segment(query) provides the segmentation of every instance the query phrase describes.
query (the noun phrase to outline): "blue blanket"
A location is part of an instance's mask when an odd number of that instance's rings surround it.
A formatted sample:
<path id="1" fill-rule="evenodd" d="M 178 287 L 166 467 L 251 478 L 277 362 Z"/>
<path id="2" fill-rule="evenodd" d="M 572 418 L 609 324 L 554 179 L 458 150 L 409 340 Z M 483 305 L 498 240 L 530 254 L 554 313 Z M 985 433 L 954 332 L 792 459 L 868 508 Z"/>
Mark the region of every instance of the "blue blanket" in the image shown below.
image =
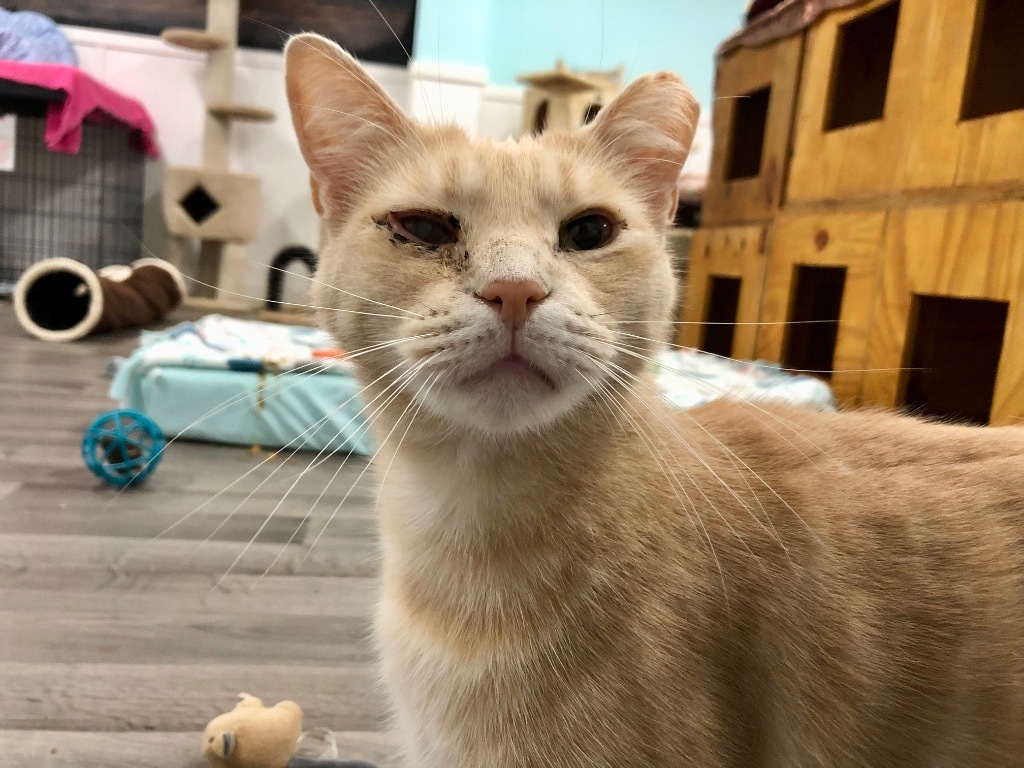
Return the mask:
<path id="1" fill-rule="evenodd" d="M 75 50 L 65 35 L 51 19 L 41 14 L 29 11 L 10 12 L 0 8 L 0 59 L 36 63 L 50 63 L 77 66 L 78 62 Z"/>

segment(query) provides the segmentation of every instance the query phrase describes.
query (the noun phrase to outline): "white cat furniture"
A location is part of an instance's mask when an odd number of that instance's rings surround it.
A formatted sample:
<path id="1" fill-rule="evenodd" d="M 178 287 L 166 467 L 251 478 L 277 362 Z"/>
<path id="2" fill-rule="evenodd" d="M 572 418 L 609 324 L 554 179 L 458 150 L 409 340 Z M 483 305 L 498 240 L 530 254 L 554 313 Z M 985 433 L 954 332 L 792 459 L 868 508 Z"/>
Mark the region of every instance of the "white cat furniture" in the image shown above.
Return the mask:
<path id="1" fill-rule="evenodd" d="M 244 245 L 255 237 L 259 224 L 260 198 L 260 179 L 255 176 L 233 172 L 229 168 L 230 141 L 233 123 L 237 121 L 267 122 L 276 118 L 271 110 L 234 102 L 234 71 L 240 0 L 208 0 L 206 30 L 169 28 L 161 35 L 166 43 L 207 53 L 205 89 L 206 109 L 202 167 L 168 167 L 163 188 L 163 208 L 166 227 L 172 236 L 173 260 L 180 264 L 187 249 L 187 239 L 200 240 L 197 279 L 203 284 L 194 290 L 195 295 L 213 298 L 217 304 L 237 304 L 244 272 Z"/>

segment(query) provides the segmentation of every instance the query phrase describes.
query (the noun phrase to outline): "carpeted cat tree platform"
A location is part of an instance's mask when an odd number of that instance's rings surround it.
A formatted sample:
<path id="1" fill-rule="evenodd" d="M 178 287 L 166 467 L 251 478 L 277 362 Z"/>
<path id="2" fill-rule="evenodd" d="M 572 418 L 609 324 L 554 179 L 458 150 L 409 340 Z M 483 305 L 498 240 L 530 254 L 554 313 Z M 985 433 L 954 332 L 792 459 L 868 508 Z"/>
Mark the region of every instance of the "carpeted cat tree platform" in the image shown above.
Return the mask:
<path id="1" fill-rule="evenodd" d="M 146 325 L 158 321 L 182 303 L 186 293 L 184 279 L 176 267 L 165 261 L 153 258 L 140 259 L 129 266 L 112 266 L 95 271 L 83 264 L 68 258 L 58 257 L 39 262 L 25 272 L 15 286 L 14 305 L 18 322 L 30 334 L 44 340 L 58 342 L 76 340 L 92 334 Z"/>

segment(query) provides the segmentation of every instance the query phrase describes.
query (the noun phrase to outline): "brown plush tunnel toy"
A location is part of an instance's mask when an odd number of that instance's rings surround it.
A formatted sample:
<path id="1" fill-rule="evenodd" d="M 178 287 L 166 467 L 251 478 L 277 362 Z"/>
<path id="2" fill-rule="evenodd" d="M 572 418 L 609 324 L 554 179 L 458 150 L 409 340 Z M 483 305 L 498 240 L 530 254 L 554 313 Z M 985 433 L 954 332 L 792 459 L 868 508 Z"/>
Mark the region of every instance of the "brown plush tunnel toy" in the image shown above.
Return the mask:
<path id="1" fill-rule="evenodd" d="M 293 701 L 282 701 L 271 707 L 265 707 L 260 699 L 242 692 L 234 709 L 211 720 L 203 733 L 203 752 L 210 765 L 216 768 L 284 768 L 295 751 L 302 732 L 302 709 Z"/>
<path id="2" fill-rule="evenodd" d="M 67 258 L 59 257 L 42 261 L 29 268 L 18 281 L 13 295 L 17 320 L 28 333 L 46 341 L 71 341 L 91 334 L 146 325 L 155 322 L 180 305 L 186 294 L 185 281 L 179 270 L 168 262 L 154 258 L 141 259 L 128 266 L 114 266 L 95 271 L 80 262 Z"/>

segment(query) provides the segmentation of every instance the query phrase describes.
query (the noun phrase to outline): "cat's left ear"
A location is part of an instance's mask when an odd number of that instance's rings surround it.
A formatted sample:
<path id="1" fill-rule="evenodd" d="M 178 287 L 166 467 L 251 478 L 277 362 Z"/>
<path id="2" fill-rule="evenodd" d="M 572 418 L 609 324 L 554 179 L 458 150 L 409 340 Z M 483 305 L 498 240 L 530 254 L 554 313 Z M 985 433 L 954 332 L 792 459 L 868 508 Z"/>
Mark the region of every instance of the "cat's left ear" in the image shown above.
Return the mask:
<path id="1" fill-rule="evenodd" d="M 344 217 L 352 204 L 378 176 L 379 166 L 408 146 L 415 127 L 397 105 L 351 55 L 329 40 L 315 34 L 303 34 L 292 38 L 285 48 L 286 88 L 294 126 L 301 150 L 311 173 L 311 193 L 319 213 L 330 218 Z"/>
<path id="2" fill-rule="evenodd" d="M 647 201 L 655 221 L 661 225 L 671 219 L 678 196 L 678 180 L 692 143 L 700 112 L 700 107 L 692 92 L 676 74 L 664 72 L 639 77 L 601 111 L 588 128 L 599 144 L 600 150 L 610 155 L 633 180 Z"/>

